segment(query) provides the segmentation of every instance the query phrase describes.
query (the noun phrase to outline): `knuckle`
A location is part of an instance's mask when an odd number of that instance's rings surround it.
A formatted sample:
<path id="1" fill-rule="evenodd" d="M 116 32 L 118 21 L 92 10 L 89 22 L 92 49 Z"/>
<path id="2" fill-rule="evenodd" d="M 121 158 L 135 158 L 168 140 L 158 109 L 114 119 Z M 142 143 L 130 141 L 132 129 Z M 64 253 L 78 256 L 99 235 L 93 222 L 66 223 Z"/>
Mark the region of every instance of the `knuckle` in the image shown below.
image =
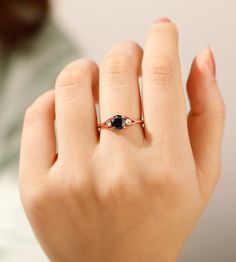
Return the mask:
<path id="1" fill-rule="evenodd" d="M 93 62 L 87 59 L 82 59 L 73 62 L 65 67 L 58 76 L 56 80 L 56 91 L 58 92 L 59 96 L 67 98 L 68 97 L 72 97 L 80 92 L 86 82 L 87 81 L 91 81 L 92 77 L 91 77 L 94 64 Z"/>
<path id="2" fill-rule="evenodd" d="M 113 203 L 118 203 L 121 199 L 121 198 L 125 196 L 126 191 L 128 191 L 128 185 L 124 180 L 125 176 L 124 176 L 119 173 L 119 175 L 115 175 L 112 180 L 109 180 L 109 182 L 104 183 L 97 187 L 98 194 L 101 203 L 108 203 L 106 202 Z"/>
<path id="3" fill-rule="evenodd" d="M 121 54 L 119 55 L 110 55 L 104 59 L 104 60 L 102 63 L 102 70 L 107 74 L 111 76 L 118 76 L 124 74 L 125 74 L 130 71 L 130 68 L 132 64 L 132 60 L 130 55 L 126 54 Z"/>
<path id="4" fill-rule="evenodd" d="M 222 119 L 224 119 L 226 114 L 226 107 L 222 97 L 221 97 L 218 109 L 217 111 L 218 115 L 220 115 Z"/>
<path id="5" fill-rule="evenodd" d="M 69 181 L 68 182 L 66 186 L 68 194 L 75 196 L 77 198 L 81 198 L 86 199 L 90 198 L 92 194 L 91 195 L 92 189 L 91 183 L 88 178 L 87 180 L 85 177 L 85 174 L 82 178 L 82 175 L 81 177 L 79 176 L 75 177 Z"/>
<path id="6" fill-rule="evenodd" d="M 38 98 L 37 98 L 35 102 L 26 109 L 24 116 L 24 123 L 27 124 L 32 124 L 37 121 L 41 119 L 43 120 L 46 118 L 50 118 L 51 120 L 51 106 L 52 106 L 54 102 L 54 98 L 55 94 L 54 95 L 54 90 L 49 90 L 43 94 Z"/>
<path id="7" fill-rule="evenodd" d="M 179 183 L 178 180 L 182 180 L 176 175 L 177 170 L 175 162 L 177 162 L 170 156 L 166 157 L 166 152 L 163 156 L 163 152 L 159 153 L 157 152 L 154 154 L 159 156 L 158 157 L 160 164 L 157 164 L 155 160 L 151 161 L 151 162 L 148 167 L 145 171 L 146 175 L 143 177 L 144 181 L 144 185 L 151 188 L 167 187 L 172 188 Z M 146 156 L 149 157 L 151 153 L 152 154 L 154 153 L 152 152 L 151 152 Z M 168 150 L 170 150 L 165 148 L 164 151 Z"/>
<path id="8" fill-rule="evenodd" d="M 226 109 L 223 101 L 221 102 L 219 102 L 218 105 L 215 106 L 215 110 L 214 108 L 210 114 L 212 118 L 213 119 L 218 120 L 215 122 L 220 123 L 217 121 L 221 121 L 219 122 L 221 123 L 225 121 L 226 112 Z"/>
<path id="9" fill-rule="evenodd" d="M 167 184 L 168 185 L 173 183 L 174 184 L 175 184 L 177 180 L 175 179 L 176 175 L 176 173 L 170 166 L 166 167 L 168 166 L 165 166 L 161 167 L 158 171 L 157 175 L 159 182 L 159 183 L 163 184 Z"/>
<path id="10" fill-rule="evenodd" d="M 32 216 L 37 216 L 37 217 L 42 215 L 45 214 L 45 210 L 48 205 L 50 197 L 49 194 L 46 194 L 46 190 L 44 190 L 40 189 L 42 190 L 37 190 L 31 191 L 22 195 L 22 201 L 27 214 L 29 214 Z"/>
<path id="11" fill-rule="evenodd" d="M 154 170 L 147 175 L 144 179 L 144 185 L 148 192 L 160 195 L 162 197 L 173 197 L 179 194 L 184 190 L 184 186 L 182 182 L 178 177 L 174 171 L 169 168 L 161 168 L 158 170 Z"/>
<path id="12" fill-rule="evenodd" d="M 91 191 L 91 188 L 92 184 L 90 180 L 90 175 L 89 171 L 84 168 L 77 166 L 71 167 L 69 168 L 63 164 L 59 164 L 54 166 L 54 168 L 52 172 L 52 176 L 54 177 L 54 183 L 57 190 L 62 190 L 63 188 L 63 192 L 68 196 L 73 196 L 79 199 L 82 195 L 84 199 Z"/>
<path id="13" fill-rule="evenodd" d="M 152 58 L 143 65 L 143 71 L 146 75 L 149 80 L 149 81 L 153 82 L 159 86 L 159 85 L 164 86 L 166 86 L 173 82 L 174 78 L 174 68 L 176 68 L 175 62 L 166 57 L 157 57 L 154 59 Z"/>
<path id="14" fill-rule="evenodd" d="M 44 116 L 44 113 L 41 107 L 38 105 L 37 105 L 34 104 L 27 108 L 26 112 L 25 110 L 24 122 L 25 124 L 30 125 L 37 121 Z"/>

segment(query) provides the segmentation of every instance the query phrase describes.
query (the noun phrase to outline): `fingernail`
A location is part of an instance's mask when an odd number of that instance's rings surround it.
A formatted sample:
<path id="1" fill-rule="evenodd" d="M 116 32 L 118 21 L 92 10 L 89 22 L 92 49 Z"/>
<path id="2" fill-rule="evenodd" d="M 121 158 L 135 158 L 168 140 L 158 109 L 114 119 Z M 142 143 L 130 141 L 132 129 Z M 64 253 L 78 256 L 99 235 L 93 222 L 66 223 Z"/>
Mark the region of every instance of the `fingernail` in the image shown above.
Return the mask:
<path id="1" fill-rule="evenodd" d="M 159 18 L 154 21 L 154 23 L 164 22 L 165 23 L 171 23 L 171 20 L 170 19 L 166 17 L 161 17 L 163 18 Z"/>
<path id="2" fill-rule="evenodd" d="M 216 64 L 215 60 L 214 55 L 210 47 L 208 47 L 208 53 L 209 51 L 208 55 L 209 53 L 208 58 L 209 56 L 208 62 L 208 66 L 214 78 L 216 77 Z"/>
<path id="3" fill-rule="evenodd" d="M 210 80 L 215 80 L 216 78 L 216 65 L 213 53 L 209 47 L 208 47 L 199 52 L 197 56 L 196 57 L 196 64 L 204 77 L 205 75 L 205 79 Z"/>

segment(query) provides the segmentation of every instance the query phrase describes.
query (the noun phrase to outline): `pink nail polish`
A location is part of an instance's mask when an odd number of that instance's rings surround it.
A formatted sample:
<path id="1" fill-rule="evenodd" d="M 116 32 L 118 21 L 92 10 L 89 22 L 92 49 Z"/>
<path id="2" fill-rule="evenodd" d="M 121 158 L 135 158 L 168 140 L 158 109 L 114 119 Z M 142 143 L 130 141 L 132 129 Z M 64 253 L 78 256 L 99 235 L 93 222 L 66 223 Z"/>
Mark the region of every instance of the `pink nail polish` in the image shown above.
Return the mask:
<path id="1" fill-rule="evenodd" d="M 162 18 L 157 19 L 153 22 L 156 23 L 162 22 L 167 23 L 171 23 L 171 20 L 170 19 L 166 17 L 162 17 Z"/>
<path id="2" fill-rule="evenodd" d="M 209 60 L 208 65 L 211 72 L 214 78 L 216 77 L 216 64 L 213 52 L 212 52 L 211 48 L 208 48 L 209 52 Z"/>

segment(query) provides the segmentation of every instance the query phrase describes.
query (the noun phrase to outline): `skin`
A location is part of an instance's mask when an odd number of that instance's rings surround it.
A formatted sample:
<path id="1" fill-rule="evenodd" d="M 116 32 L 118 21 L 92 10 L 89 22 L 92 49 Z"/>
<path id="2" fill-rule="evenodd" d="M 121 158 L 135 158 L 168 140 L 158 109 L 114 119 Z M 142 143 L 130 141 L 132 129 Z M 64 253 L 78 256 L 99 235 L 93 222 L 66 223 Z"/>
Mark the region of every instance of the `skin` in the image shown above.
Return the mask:
<path id="1" fill-rule="evenodd" d="M 94 261 L 176 261 L 184 244 L 207 204 L 220 173 L 220 151 L 224 120 L 224 105 L 215 77 L 215 64 L 212 52 L 209 48 L 203 50 L 194 59 L 187 84 L 187 88 L 191 107 L 190 114 L 186 112 L 178 49 L 178 34 L 175 25 L 167 19 L 160 19 L 152 25 L 147 35 L 144 50 L 135 42 L 126 42 L 115 45 L 104 58 L 99 68 L 93 61 L 86 59 L 75 61 L 62 70 L 56 81 L 56 88 L 40 96 L 26 112 L 22 138 L 20 169 L 20 189 L 22 201 L 29 220 L 42 247 L 51 261 L 61 262 Z M 99 132 L 96 127 L 95 102 L 99 99 L 101 122 L 116 114 L 123 114 L 139 120 L 144 115 L 145 126 L 138 125 L 119 131 L 103 129 Z M 142 75 L 143 80 L 142 97 L 141 101 L 137 78 Z M 54 125 L 55 117 L 57 128 L 57 152 Z"/>

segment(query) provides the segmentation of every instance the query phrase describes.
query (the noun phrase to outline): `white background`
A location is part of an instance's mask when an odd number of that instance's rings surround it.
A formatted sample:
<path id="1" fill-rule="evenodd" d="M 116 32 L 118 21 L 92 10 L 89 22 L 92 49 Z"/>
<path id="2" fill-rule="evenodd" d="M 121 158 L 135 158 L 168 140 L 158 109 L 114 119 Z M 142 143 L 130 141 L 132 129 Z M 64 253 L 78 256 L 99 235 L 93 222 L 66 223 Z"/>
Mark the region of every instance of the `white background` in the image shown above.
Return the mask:
<path id="1" fill-rule="evenodd" d="M 161 16 L 168 16 L 178 25 L 180 36 L 180 48 L 182 61 L 183 77 L 185 81 L 191 62 L 196 52 L 209 45 L 215 53 L 217 64 L 217 76 L 225 101 L 227 112 L 226 127 L 223 148 L 223 174 L 207 210 L 189 240 L 182 255 L 181 262 L 232 262 L 236 261 L 236 187 L 236 173 L 235 169 L 236 161 L 236 108 L 235 104 L 236 96 L 236 86 L 235 82 L 236 72 L 236 0 L 201 0 L 197 1 L 191 0 L 174 1 L 168 0 L 135 0 L 121 0 L 117 1 L 105 0 L 94 1 L 90 0 L 83 1 L 73 0 L 54 0 L 54 17 L 73 41 L 81 48 L 83 56 L 91 57 L 99 63 L 103 55 L 114 43 L 125 40 L 134 40 L 142 45 L 148 28 L 155 19 Z"/>

